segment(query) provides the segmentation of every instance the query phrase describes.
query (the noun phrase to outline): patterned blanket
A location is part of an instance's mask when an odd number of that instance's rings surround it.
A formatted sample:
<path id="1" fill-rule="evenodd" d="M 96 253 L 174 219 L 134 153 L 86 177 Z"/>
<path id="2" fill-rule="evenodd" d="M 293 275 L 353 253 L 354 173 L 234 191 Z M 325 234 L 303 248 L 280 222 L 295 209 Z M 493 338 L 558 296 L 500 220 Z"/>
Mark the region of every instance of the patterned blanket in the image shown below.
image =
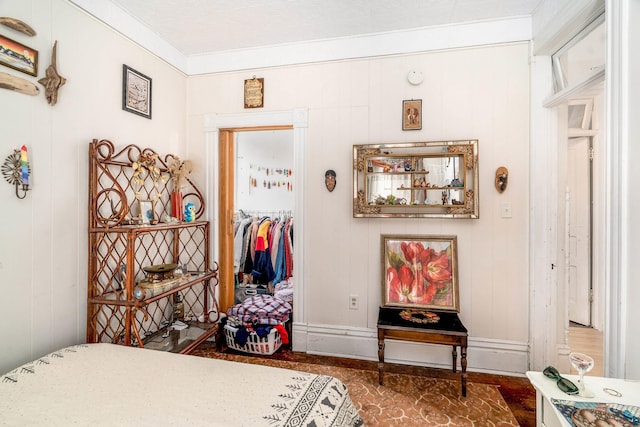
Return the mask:
<path id="1" fill-rule="evenodd" d="M 109 344 L 88 344 L 65 348 L 26 364 L 0 377 L 0 425 L 39 425 L 56 426 L 60 425 L 177 426 L 200 426 L 335 427 L 362 426 L 363 422 L 354 406 L 343 383 L 333 377 L 271 367 L 168 353 Z"/>

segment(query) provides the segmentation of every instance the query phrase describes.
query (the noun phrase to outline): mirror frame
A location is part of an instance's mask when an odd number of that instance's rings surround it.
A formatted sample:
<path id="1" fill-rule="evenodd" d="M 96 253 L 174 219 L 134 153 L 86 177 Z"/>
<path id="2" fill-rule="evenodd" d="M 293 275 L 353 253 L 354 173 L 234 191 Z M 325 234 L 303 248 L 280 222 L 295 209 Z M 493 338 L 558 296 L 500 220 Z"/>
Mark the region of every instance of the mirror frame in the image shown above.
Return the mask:
<path id="1" fill-rule="evenodd" d="M 456 140 L 454 141 L 436 141 L 404 143 L 367 144 L 353 145 L 353 218 L 368 218 L 372 217 L 387 218 L 438 218 L 461 219 L 479 219 L 479 204 L 478 181 L 479 177 L 478 156 L 478 140 Z M 450 157 L 454 155 L 463 157 L 464 176 L 461 176 L 464 188 L 465 199 L 463 204 L 389 204 L 367 203 L 365 193 L 368 172 L 367 165 L 369 158 L 374 157 L 378 158 L 387 156 L 391 159 L 404 156 L 411 157 Z M 405 174 L 401 172 L 389 172 L 389 174 Z M 440 190 L 448 187 L 432 187 Z M 413 174 L 413 171 L 407 171 L 406 174 Z"/>

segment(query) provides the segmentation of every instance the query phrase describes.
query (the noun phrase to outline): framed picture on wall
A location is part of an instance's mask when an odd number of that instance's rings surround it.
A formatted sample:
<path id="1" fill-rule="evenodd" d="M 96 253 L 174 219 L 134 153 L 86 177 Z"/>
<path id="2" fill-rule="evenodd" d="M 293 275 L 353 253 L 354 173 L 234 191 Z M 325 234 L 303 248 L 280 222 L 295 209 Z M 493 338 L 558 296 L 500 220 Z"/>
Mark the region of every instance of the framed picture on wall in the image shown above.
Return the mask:
<path id="1" fill-rule="evenodd" d="M 37 76 L 38 60 L 38 51 L 24 45 L 5 36 L 0 35 L 0 64 L 33 76 Z"/>
<path id="2" fill-rule="evenodd" d="M 128 66 L 123 63 L 123 82 L 122 105 L 123 110 L 151 119 L 152 115 L 152 79 Z"/>
<path id="3" fill-rule="evenodd" d="M 410 308 L 429 309 L 459 312 L 458 272 L 457 259 L 457 236 L 452 236 L 381 235 L 382 257 L 382 300 L 384 306 Z"/>
<path id="4" fill-rule="evenodd" d="M 402 130 L 420 130 L 422 127 L 422 100 L 403 100 L 402 125 Z"/>

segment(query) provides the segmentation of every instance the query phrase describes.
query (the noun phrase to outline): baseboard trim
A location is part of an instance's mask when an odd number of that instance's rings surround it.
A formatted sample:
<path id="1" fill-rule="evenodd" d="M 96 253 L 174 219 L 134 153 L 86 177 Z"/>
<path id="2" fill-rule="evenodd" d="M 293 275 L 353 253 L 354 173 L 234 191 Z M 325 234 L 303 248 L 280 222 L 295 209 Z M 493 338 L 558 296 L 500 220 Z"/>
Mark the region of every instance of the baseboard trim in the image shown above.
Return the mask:
<path id="1" fill-rule="evenodd" d="M 378 361 L 377 330 L 368 328 L 358 328 L 330 325 L 312 325 L 293 323 L 293 350 L 320 355 Z M 529 367 L 529 343 L 478 337 L 469 337 L 467 355 L 468 371 L 514 376 L 524 376 Z M 385 362 L 447 369 L 451 369 L 451 347 L 447 346 L 416 343 L 392 340 L 385 340 Z M 458 350 L 458 369 L 460 355 Z"/>

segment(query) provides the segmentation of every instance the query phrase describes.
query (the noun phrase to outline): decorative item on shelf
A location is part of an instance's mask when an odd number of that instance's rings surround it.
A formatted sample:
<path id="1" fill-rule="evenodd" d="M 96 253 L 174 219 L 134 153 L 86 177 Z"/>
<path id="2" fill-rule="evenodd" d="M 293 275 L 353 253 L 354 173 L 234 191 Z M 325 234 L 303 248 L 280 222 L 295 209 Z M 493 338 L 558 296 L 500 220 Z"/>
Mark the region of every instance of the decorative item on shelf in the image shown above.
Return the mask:
<path id="1" fill-rule="evenodd" d="M 117 291 L 121 291 L 125 289 L 126 287 L 126 265 L 122 262 L 119 267 L 116 270 L 114 274 L 114 278 L 116 281 L 116 285 L 115 290 Z"/>
<path id="2" fill-rule="evenodd" d="M 15 149 L 13 153 L 6 158 L 2 166 L 2 173 L 9 184 L 15 185 L 16 198 L 25 199 L 27 190 L 30 190 L 29 185 L 30 166 L 29 165 L 27 152 L 27 148 L 24 144 L 20 150 Z M 22 195 L 20 194 L 20 190 L 22 190 Z"/>
<path id="3" fill-rule="evenodd" d="M 57 39 L 53 45 L 51 63 L 45 72 L 46 77 L 37 81 L 45 87 L 45 95 L 49 104 L 53 106 L 57 103 L 59 88 L 66 83 L 66 79 L 59 74 L 57 70 Z"/>
<path id="4" fill-rule="evenodd" d="M 325 185 L 328 191 L 331 192 L 333 191 L 336 185 L 336 173 L 334 170 L 330 169 L 325 172 Z"/>
<path id="5" fill-rule="evenodd" d="M 183 196 L 181 190 L 185 185 L 188 176 L 191 172 L 193 167 L 190 160 L 181 161 L 178 156 L 171 155 L 167 157 L 168 167 L 168 171 L 173 183 L 173 190 L 170 195 L 171 203 L 171 216 L 181 221 L 184 219 L 183 202 Z"/>
<path id="6" fill-rule="evenodd" d="M 167 179 L 167 174 L 162 174 L 160 168 L 155 164 L 158 159 L 158 154 L 148 150 L 146 150 L 141 153 L 136 161 L 132 162 L 133 173 L 131 179 L 132 184 L 134 184 L 134 190 L 136 198 L 140 199 L 140 190 L 144 185 L 145 180 L 148 175 L 151 178 L 156 192 L 154 198 L 160 198 L 160 195 L 158 191 L 160 182 L 165 183 Z"/>
<path id="7" fill-rule="evenodd" d="M 187 222 L 191 222 L 195 221 L 195 205 L 192 203 L 187 203 L 185 206 L 184 217 L 184 221 Z"/>
<path id="8" fill-rule="evenodd" d="M 143 268 L 147 276 L 147 281 L 151 283 L 156 283 L 164 280 L 171 279 L 175 278 L 175 271 L 179 264 L 170 263 L 172 264 L 163 264 L 153 265 L 147 266 Z"/>
<path id="9" fill-rule="evenodd" d="M 173 308 L 173 320 L 174 322 L 178 320 L 182 321 L 183 319 L 184 321 L 184 303 L 179 292 L 174 295 Z"/>
<path id="10" fill-rule="evenodd" d="M 157 221 L 155 213 L 155 200 L 138 200 L 139 206 L 139 213 L 140 213 L 139 217 L 142 224 L 157 224 Z"/>
<path id="11" fill-rule="evenodd" d="M 506 190 L 508 182 L 508 175 L 509 173 L 506 167 L 500 166 L 502 167 L 497 168 L 495 176 L 495 185 L 496 189 L 500 194 Z"/>

